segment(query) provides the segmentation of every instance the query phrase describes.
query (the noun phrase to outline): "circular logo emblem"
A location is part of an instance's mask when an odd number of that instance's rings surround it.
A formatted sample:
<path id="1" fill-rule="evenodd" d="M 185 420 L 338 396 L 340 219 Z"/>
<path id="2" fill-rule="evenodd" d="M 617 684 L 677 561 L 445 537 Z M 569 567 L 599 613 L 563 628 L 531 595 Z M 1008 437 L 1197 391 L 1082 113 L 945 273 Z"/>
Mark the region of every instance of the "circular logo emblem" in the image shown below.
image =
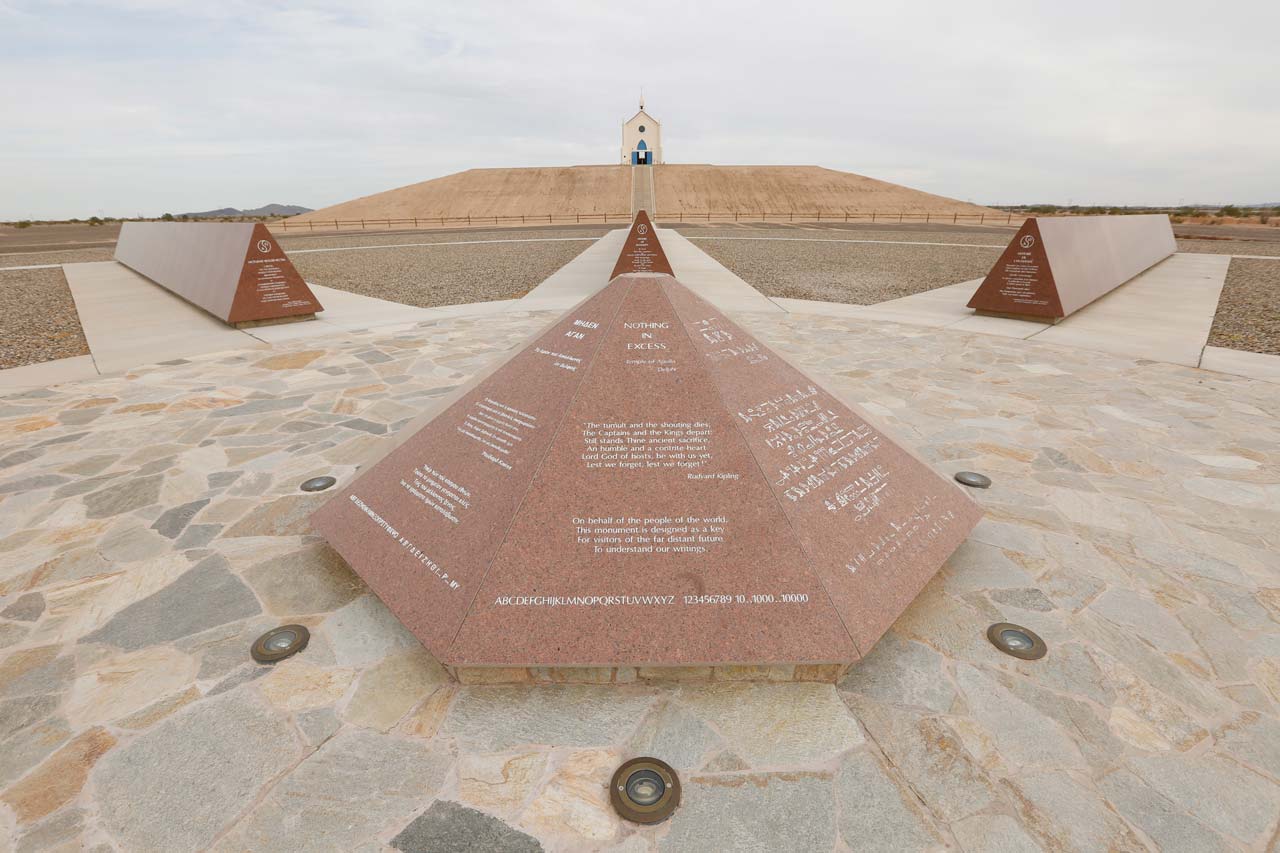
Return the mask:
<path id="1" fill-rule="evenodd" d="M 645 235 L 648 229 L 646 225 L 643 223 L 637 226 L 637 233 L 641 235 Z"/>
<path id="2" fill-rule="evenodd" d="M 1025 249 L 1031 248 L 1035 243 L 1035 238 L 1031 235 L 1024 235 L 1019 242 L 1021 247 Z"/>
<path id="3" fill-rule="evenodd" d="M 257 247 L 258 251 L 265 253 L 272 251 L 272 243 L 268 240 L 258 240 Z"/>

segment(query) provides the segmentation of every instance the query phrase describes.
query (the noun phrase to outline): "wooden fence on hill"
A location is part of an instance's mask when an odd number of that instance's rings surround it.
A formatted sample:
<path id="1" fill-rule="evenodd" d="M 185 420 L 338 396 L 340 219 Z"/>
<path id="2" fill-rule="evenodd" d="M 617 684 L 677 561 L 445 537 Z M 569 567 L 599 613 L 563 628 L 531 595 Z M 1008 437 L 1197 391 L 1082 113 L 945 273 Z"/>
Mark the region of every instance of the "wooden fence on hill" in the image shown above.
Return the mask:
<path id="1" fill-rule="evenodd" d="M 653 220 L 661 222 L 833 222 L 986 224 L 999 225 L 1021 225 L 1026 216 L 1009 213 L 883 212 L 838 211 L 796 212 L 710 212 L 683 212 L 653 215 Z M 610 213 L 540 214 L 495 216 L 422 217 L 315 220 L 293 222 L 287 219 L 268 223 L 271 228 L 286 232 L 344 230 L 395 229 L 414 229 L 448 227 L 502 226 L 548 224 L 627 224 L 632 218 L 629 212 Z"/>

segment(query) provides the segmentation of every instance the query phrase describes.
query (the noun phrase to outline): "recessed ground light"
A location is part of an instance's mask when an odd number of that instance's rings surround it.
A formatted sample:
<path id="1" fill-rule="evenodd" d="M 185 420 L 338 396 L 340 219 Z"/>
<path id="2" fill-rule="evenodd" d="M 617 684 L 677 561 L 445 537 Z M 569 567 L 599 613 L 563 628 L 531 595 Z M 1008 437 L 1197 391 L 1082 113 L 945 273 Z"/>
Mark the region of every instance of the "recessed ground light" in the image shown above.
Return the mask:
<path id="1" fill-rule="evenodd" d="M 654 758 L 643 757 L 628 760 L 615 771 L 610 786 L 610 798 L 613 806 L 620 816 L 629 821 L 647 824 L 659 823 L 669 817 L 679 804 L 680 796 L 680 784 L 675 771 L 666 763 Z"/>
<path id="2" fill-rule="evenodd" d="M 329 476 L 321 476 L 309 479 L 302 483 L 300 487 L 302 491 L 311 492 L 316 492 L 325 490 L 336 484 L 336 478 Z"/>
<path id="3" fill-rule="evenodd" d="M 992 483 L 991 479 L 985 475 L 976 472 L 962 471 L 954 475 L 955 480 L 969 487 L 985 489 L 990 487 Z"/>
<path id="4" fill-rule="evenodd" d="M 288 657 L 305 649 L 309 641 L 309 630 L 303 625 L 291 624 L 275 628 L 265 633 L 256 640 L 251 648 L 251 655 L 258 663 L 271 663 Z"/>
<path id="5" fill-rule="evenodd" d="M 1035 660 L 1044 657 L 1047 652 L 1047 646 L 1041 638 L 1029 629 L 1010 623 L 997 623 L 990 626 L 987 631 L 988 640 L 1001 651 L 1012 656 L 1026 660 Z"/>

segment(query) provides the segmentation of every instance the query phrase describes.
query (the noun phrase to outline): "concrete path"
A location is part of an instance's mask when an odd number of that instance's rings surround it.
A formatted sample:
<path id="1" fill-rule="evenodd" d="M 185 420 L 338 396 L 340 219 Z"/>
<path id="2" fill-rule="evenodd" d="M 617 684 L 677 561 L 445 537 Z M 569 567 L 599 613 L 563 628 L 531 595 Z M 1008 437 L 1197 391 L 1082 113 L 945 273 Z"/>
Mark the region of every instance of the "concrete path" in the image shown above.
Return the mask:
<path id="1" fill-rule="evenodd" d="M 632 183 L 631 215 L 633 219 L 641 209 L 653 215 L 656 211 L 654 193 L 653 166 L 633 166 L 631 171 Z"/>
<path id="2" fill-rule="evenodd" d="M 1220 255 L 1178 253 L 1060 322 L 1034 336 L 1037 341 L 1197 367 L 1209 335 L 1230 259 Z"/>
<path id="3" fill-rule="evenodd" d="M 722 311 L 762 312 L 775 313 L 784 309 L 697 247 L 679 232 L 671 229 L 658 228 L 658 235 L 676 278 L 687 287 Z"/>
<path id="4" fill-rule="evenodd" d="M 1025 339 L 1195 367 L 1199 366 L 1231 257 L 1224 255 L 1178 253 L 1055 325 L 1029 321 L 977 315 L 965 305 L 981 281 L 977 279 L 869 306 L 835 306 L 804 300 L 779 299 L 773 300 L 788 312 L 849 316 Z"/>
<path id="5" fill-rule="evenodd" d="M 63 265 L 91 355 L 0 371 L 0 389 L 10 390 L 51 385 L 127 370 L 137 366 L 221 351 L 264 347 L 312 338 L 343 338 L 351 333 L 375 329 L 384 332 L 457 316 L 500 313 L 510 310 L 538 310 L 541 306 L 526 306 L 520 299 L 428 308 L 411 306 L 308 283 L 325 309 L 315 320 L 240 329 L 232 328 L 122 265 L 111 261 Z"/>
<path id="6" fill-rule="evenodd" d="M 264 346 L 260 341 L 226 324 L 117 262 L 107 261 L 64 265 L 64 272 L 76 306 L 87 343 L 98 371 L 105 374 L 129 369 L 135 366 L 225 350 Z"/>
<path id="7" fill-rule="evenodd" d="M 554 309 L 567 310 L 601 289 L 607 284 L 628 232 L 627 228 L 619 228 L 598 239 L 594 245 L 588 248 L 533 289 L 519 301 L 525 310 L 543 310 Z"/>
<path id="8" fill-rule="evenodd" d="M 1276 383 L 1280 383 L 1280 355 L 1274 355 L 1206 346 L 1199 365 L 1202 369 L 1252 378 Z"/>
<path id="9" fill-rule="evenodd" d="M 78 356 L 0 370 L 0 394 L 7 394 L 32 388 L 49 387 L 60 384 L 99 376 L 91 356 Z"/>

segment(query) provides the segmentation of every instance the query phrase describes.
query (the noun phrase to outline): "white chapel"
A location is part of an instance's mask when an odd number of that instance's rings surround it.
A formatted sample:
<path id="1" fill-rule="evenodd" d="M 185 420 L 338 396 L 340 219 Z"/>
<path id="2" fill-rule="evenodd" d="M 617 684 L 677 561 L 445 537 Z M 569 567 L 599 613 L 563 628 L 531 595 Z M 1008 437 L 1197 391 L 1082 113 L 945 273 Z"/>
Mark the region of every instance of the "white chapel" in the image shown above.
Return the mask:
<path id="1" fill-rule="evenodd" d="M 645 111 L 643 96 L 641 96 L 638 112 L 623 124 L 622 133 L 621 163 L 633 165 L 654 165 L 663 163 L 661 143 L 661 124 Z"/>

